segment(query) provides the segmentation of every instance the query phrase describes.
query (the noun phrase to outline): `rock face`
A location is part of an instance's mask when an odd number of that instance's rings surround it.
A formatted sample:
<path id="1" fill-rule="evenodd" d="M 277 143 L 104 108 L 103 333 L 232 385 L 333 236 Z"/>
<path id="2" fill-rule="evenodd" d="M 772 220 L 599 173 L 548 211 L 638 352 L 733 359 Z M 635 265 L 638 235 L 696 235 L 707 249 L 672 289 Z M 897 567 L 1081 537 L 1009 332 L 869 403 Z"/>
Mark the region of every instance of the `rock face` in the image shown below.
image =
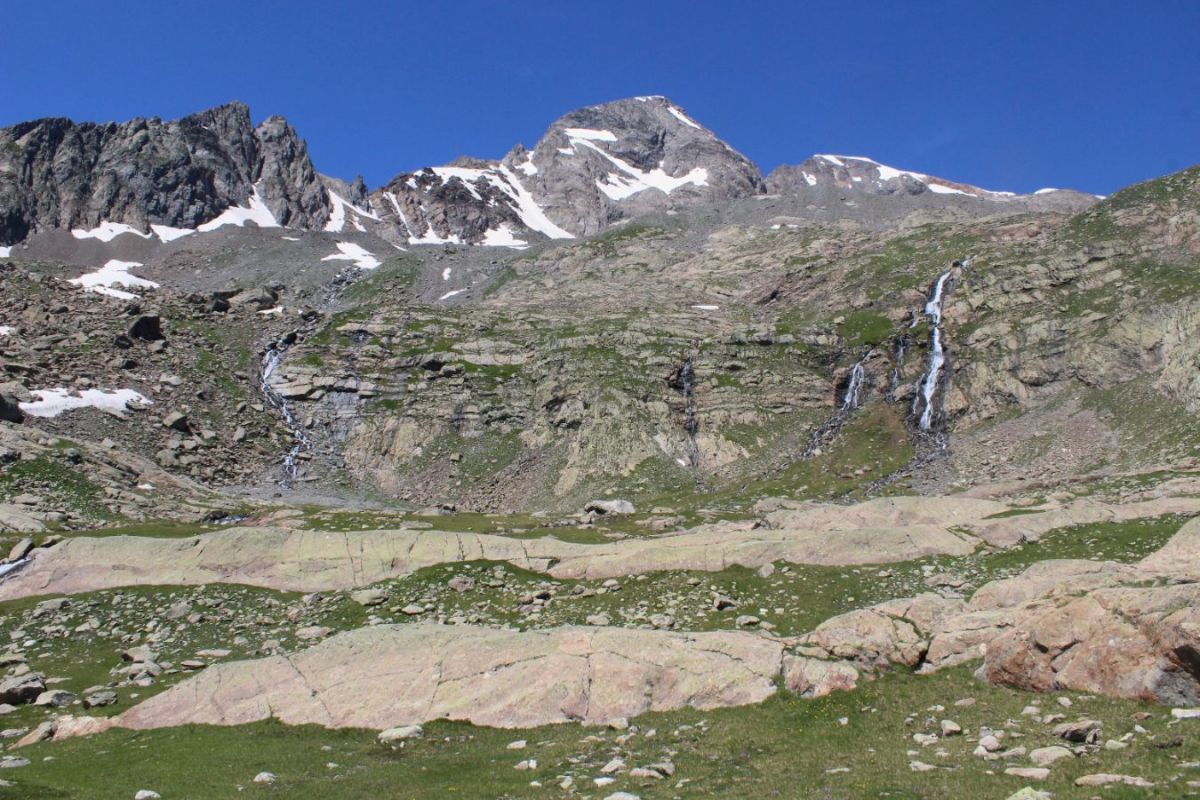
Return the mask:
<path id="1" fill-rule="evenodd" d="M 384 730 L 441 718 L 497 727 L 526 727 L 574 721 L 598 724 L 647 712 L 689 707 L 704 709 L 758 703 L 774 693 L 781 668 L 782 644 L 750 634 L 733 632 L 684 634 L 611 628 L 568 628 L 523 632 L 429 625 L 396 625 L 362 629 L 340 634 L 298 654 L 217 665 L 117 717 L 115 725 L 142 730 L 190 723 L 235 725 L 274 717 L 285 723 Z"/>
<path id="2" fill-rule="evenodd" d="M 77 123 L 64 119 L 35 120 L 0 130 L 0 244 L 14 244 L 37 232 L 53 228 L 92 230 L 103 222 L 123 223 L 147 233 L 151 224 L 192 229 L 234 206 L 244 206 L 255 191 L 280 224 L 319 228 L 329 216 L 329 201 L 308 157 L 306 146 L 284 120 L 275 116 L 254 128 L 246 105 L 232 103 L 170 122 L 141 118 L 122 123 Z"/>
<path id="3" fill-rule="evenodd" d="M 499 162 L 465 158 L 445 167 L 435 167 L 400 175 L 369 197 L 370 211 L 391 228 L 390 238 L 416 243 L 460 242 L 474 244 L 505 244 L 535 236 L 562 238 L 594 234 L 618 221 L 645 213 L 707 202 L 725 201 L 761 193 L 763 183 L 757 167 L 663 97 L 640 97 L 616 101 L 573 111 L 554 122 L 531 151 L 519 145 Z"/>

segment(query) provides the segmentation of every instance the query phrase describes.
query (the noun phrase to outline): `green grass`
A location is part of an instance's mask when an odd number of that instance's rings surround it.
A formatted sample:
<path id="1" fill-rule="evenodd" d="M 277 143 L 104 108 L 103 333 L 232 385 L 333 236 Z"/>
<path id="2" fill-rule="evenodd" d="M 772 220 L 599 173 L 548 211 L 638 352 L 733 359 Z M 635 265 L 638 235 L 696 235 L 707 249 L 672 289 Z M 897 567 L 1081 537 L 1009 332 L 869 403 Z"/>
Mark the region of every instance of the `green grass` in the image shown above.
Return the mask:
<path id="1" fill-rule="evenodd" d="M 75 511 L 93 520 L 108 520 L 116 517 L 108 509 L 104 501 L 101 487 L 84 475 L 85 467 L 73 465 L 49 456 L 40 456 L 31 460 L 20 460 L 0 465 L 0 499 L 6 499 L 24 493 L 31 493 L 42 496 L 58 507 Z"/>
<path id="2" fill-rule="evenodd" d="M 600 797 L 621 789 L 648 800 L 682 797 L 904 798 L 926 800 L 1008 797 L 1028 781 L 1001 774 L 1005 764 L 971 756 L 980 727 L 1006 728 L 1011 743 L 1031 749 L 1056 743 L 1047 726 L 1020 714 L 1032 695 L 978 683 L 964 667 L 929 676 L 896 673 L 863 685 L 858 690 L 809 701 L 782 693 L 757 706 L 703 712 L 688 710 L 642 715 L 631 735 L 570 724 L 509 731 L 444 721 L 427 724 L 425 737 L 394 750 L 376 744 L 373 732 L 261 723 L 232 728 L 197 726 L 142 732 L 114 730 L 93 738 L 38 745 L 23 751 L 33 764 L 4 774 L 17 785 L 0 790 L 1 798 L 82 800 L 132 797 L 136 789 L 153 789 L 166 798 L 209 799 L 259 797 L 292 798 L 538 798 L 564 796 L 556 784 L 569 775 L 583 796 Z M 1069 694 L 1075 705 L 1068 716 L 1102 720 L 1107 739 L 1133 731 L 1132 713 L 1150 713 L 1140 724 L 1148 730 L 1123 751 L 1103 751 L 1053 765 L 1051 779 L 1041 785 L 1058 799 L 1185 797 L 1181 777 L 1196 779 L 1198 770 L 1182 765 L 1200 756 L 1200 723 L 1169 727 L 1165 710 L 1137 703 Z M 590 782 L 612 757 L 622 757 L 632 768 L 670 759 L 677 769 L 672 779 L 657 781 L 618 774 L 616 783 L 599 791 Z M 1097 772 L 1133 773 L 1161 783 L 1155 790 L 1079 789 L 1072 784 L 1077 776 Z M 966 732 L 924 749 L 912 742 L 912 733 L 937 731 L 940 719 L 954 719 Z M 280 780 L 271 786 L 251 783 L 259 771 L 272 771 Z M 938 766 L 931 772 L 913 772 L 908 765 L 914 759 Z M 517 761 L 536 758 L 536 769 L 515 771 Z M 525 750 L 506 749 L 517 738 L 530 742 Z M 955 707 L 955 700 L 975 699 L 970 707 Z M 1058 710 L 1050 698 L 1040 698 L 1044 708 Z"/>
<path id="3" fill-rule="evenodd" d="M 877 345 L 888 339 L 896 329 L 893 323 L 886 317 L 878 313 L 864 310 L 850 312 L 843 315 L 843 321 L 836 326 L 839 335 L 845 339 L 847 346 L 854 348 L 870 345 Z"/>

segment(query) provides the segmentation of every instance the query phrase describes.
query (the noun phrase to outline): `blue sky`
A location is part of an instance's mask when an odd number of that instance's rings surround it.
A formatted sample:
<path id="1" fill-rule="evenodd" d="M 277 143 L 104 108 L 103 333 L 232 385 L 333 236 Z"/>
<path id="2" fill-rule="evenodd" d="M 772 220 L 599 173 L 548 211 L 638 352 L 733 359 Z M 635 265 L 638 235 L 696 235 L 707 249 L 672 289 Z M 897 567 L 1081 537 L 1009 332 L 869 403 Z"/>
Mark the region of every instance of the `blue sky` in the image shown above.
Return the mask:
<path id="1" fill-rule="evenodd" d="M 520 2 L 312 2 L 127 0 L 121 3 L 6 0 L 0 62 L 0 126 L 40 116 L 66 116 L 79 120 L 121 120 L 136 116 L 175 117 L 236 98 L 249 104 L 256 121 L 270 114 L 284 114 L 307 140 L 318 170 L 347 179 L 360 172 L 373 187 L 402 171 L 445 162 L 461 154 L 498 158 L 515 142 L 532 145 L 552 119 L 574 108 L 636 94 L 665 94 L 765 170 L 821 152 L 857 155 L 994 189 L 1028 191 L 1051 185 L 1103 193 L 1200 162 L 1200 2 L 961 0 L 954 2 L 764 2 L 524 0 Z"/>

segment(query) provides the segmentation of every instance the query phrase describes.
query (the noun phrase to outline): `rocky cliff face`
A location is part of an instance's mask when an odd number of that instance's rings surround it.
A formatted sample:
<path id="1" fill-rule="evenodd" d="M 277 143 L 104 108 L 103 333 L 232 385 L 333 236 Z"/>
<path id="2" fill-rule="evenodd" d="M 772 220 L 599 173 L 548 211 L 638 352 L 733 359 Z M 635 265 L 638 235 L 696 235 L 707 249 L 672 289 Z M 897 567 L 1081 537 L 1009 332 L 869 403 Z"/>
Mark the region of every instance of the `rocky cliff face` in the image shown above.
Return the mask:
<path id="1" fill-rule="evenodd" d="M 244 205 L 255 192 L 280 224 L 318 228 L 329 215 L 329 204 L 303 142 L 282 118 L 271 117 L 255 129 L 245 105 L 233 103 L 170 122 L 141 118 L 123 123 L 77 123 L 64 119 L 36 120 L 0 130 L 0 243 L 13 244 L 47 228 L 92 229 L 104 222 L 124 223 L 145 232 L 151 224 L 192 229 L 235 206 Z"/>

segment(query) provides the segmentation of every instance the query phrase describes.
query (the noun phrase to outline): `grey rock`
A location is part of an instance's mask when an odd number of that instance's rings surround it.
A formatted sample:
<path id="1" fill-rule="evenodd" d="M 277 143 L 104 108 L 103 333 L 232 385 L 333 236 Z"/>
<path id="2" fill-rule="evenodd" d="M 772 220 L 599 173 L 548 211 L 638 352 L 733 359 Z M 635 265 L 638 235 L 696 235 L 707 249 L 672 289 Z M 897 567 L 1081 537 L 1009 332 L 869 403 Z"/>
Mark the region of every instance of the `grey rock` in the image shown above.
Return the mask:
<path id="1" fill-rule="evenodd" d="M 0 681 L 0 702 L 16 705 L 32 702 L 47 688 L 42 676 L 32 671 L 21 675 L 12 676 Z"/>
<path id="2" fill-rule="evenodd" d="M 603 514 L 631 514 L 636 513 L 636 509 L 632 503 L 626 500 L 617 499 L 615 500 L 593 500 L 587 503 L 584 508 L 585 513 L 592 512 Z"/>

